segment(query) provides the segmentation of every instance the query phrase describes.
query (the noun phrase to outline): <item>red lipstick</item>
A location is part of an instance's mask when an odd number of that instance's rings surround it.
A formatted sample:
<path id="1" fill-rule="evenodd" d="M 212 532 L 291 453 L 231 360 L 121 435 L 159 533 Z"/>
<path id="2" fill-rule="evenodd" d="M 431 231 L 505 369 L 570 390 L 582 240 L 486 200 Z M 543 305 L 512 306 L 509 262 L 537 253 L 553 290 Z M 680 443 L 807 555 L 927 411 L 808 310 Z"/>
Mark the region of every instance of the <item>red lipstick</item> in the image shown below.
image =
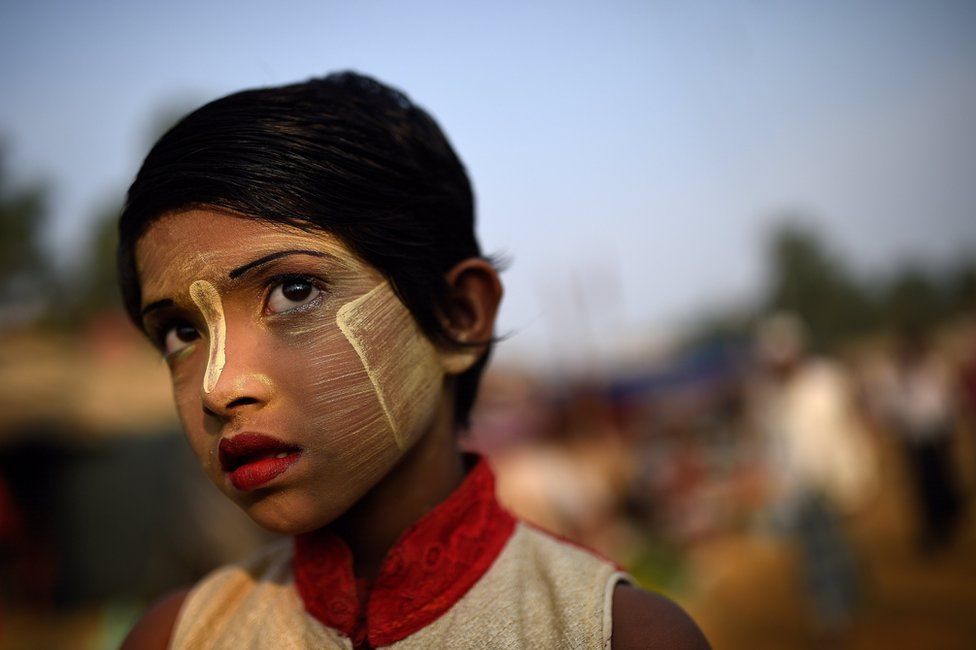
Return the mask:
<path id="1" fill-rule="evenodd" d="M 284 472 L 300 458 L 301 448 L 283 442 L 275 438 L 261 434 L 243 433 L 228 439 L 221 439 L 219 446 L 219 459 L 223 470 L 229 474 L 231 482 L 238 490 L 249 491 L 264 485 Z"/>

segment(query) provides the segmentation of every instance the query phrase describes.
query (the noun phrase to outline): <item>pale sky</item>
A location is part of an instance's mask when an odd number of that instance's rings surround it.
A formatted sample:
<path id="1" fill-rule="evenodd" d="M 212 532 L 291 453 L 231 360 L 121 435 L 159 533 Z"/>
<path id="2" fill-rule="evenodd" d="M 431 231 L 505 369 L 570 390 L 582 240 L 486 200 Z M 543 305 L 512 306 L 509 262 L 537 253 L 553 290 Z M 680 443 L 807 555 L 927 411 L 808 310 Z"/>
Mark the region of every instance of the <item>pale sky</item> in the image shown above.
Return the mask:
<path id="1" fill-rule="evenodd" d="M 969 2 L 609 2 L 471 3 L 449 2 L 172 2 L 163 3 L 105 2 L 5 2 L 0 10 L 0 138 L 17 179 L 47 179 L 55 190 L 51 249 L 70 263 L 97 209 L 121 195 L 139 166 L 154 117 L 171 106 L 191 106 L 245 87 L 286 83 L 341 69 L 356 69 L 403 89 L 438 119 L 466 164 L 478 195 L 479 231 L 484 248 L 511 258 L 500 330 L 514 335 L 500 347 L 500 357 L 540 361 L 581 354 L 581 346 L 599 355 L 635 337 L 671 331 L 699 311 L 757 297 L 763 288 L 763 233 L 783 210 L 803 210 L 862 272 L 877 272 L 907 258 L 937 265 L 976 249 L 976 4 Z"/>

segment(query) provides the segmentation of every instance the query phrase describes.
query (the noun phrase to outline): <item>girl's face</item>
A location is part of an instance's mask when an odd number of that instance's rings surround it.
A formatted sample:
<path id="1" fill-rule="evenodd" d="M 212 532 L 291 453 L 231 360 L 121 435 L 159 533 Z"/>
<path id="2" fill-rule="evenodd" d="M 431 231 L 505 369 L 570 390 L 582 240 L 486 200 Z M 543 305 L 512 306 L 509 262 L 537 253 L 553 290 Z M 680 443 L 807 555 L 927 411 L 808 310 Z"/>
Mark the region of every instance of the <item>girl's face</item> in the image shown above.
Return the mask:
<path id="1" fill-rule="evenodd" d="M 414 320 L 378 271 L 360 259 L 332 235 L 205 210 L 189 210 L 160 218 L 138 241 L 136 253 L 145 328 L 163 351 L 171 373 L 176 406 L 190 443 L 212 481 L 258 523 L 279 533 L 298 534 L 329 524 L 367 492 L 435 422 L 444 422 L 448 401 L 444 382 L 445 368 L 453 374 L 471 363 L 441 354 L 419 331 Z"/>

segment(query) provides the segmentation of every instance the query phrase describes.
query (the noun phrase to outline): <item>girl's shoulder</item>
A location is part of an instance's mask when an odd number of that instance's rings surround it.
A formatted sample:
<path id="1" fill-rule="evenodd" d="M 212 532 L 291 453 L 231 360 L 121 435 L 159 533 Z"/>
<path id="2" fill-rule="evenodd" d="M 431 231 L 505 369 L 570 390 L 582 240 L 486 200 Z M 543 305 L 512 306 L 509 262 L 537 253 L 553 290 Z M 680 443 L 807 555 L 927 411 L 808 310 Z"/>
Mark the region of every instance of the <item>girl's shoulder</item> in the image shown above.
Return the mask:
<path id="1" fill-rule="evenodd" d="M 680 606 L 662 595 L 645 591 L 629 585 L 619 584 L 614 590 L 613 603 L 612 649 L 616 650 L 665 648 L 694 650 L 711 648 L 708 641 L 698 626 Z"/>
<path id="2" fill-rule="evenodd" d="M 256 591 L 279 591 L 287 581 L 291 557 L 291 543 L 288 539 L 278 541 L 263 547 L 243 561 L 219 567 L 206 575 L 193 586 L 180 588 L 166 594 L 154 603 L 132 629 L 122 645 L 123 650 L 142 650 L 169 648 L 179 635 L 180 625 L 188 619 L 197 619 L 210 617 L 220 611 L 227 612 L 226 603 L 249 597 Z"/>
<path id="3" fill-rule="evenodd" d="M 591 602 L 590 610 L 603 618 L 604 647 L 616 649 L 641 648 L 697 649 L 710 647 L 707 640 L 690 616 L 678 605 L 663 595 L 642 590 L 618 565 L 594 551 L 559 536 L 523 523 L 519 526 L 524 532 L 515 541 L 521 543 L 526 564 L 518 568 L 524 585 L 525 576 L 539 574 L 544 584 L 559 586 L 563 597 L 573 601 L 566 609 L 578 617 L 580 613 L 576 608 L 582 603 Z"/>
<path id="4" fill-rule="evenodd" d="M 121 646 L 121 650 L 163 650 L 168 648 L 179 612 L 190 590 L 189 588 L 181 588 L 165 595 L 153 604 L 131 630 Z"/>

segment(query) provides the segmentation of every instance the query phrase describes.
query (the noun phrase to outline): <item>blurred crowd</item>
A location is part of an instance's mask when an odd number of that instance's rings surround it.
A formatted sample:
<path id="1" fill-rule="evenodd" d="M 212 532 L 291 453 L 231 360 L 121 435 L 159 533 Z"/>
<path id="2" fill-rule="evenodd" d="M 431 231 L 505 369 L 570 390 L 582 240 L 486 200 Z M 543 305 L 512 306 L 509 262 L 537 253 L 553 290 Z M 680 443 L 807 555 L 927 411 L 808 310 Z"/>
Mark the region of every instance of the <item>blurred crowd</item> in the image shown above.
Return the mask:
<path id="1" fill-rule="evenodd" d="M 503 500 L 523 517 L 601 551 L 630 569 L 644 583 L 677 596 L 701 619 L 707 633 L 734 647 L 751 647 L 762 628 L 772 648 L 788 641 L 800 647 L 874 646 L 882 619 L 892 630 L 883 592 L 888 558 L 901 564 L 897 572 L 917 562 L 922 574 L 940 582 L 932 563 L 942 561 L 948 574 L 972 575 L 973 525 L 971 499 L 976 471 L 976 323 L 965 320 L 932 332 L 911 331 L 861 340 L 833 355 L 811 353 L 805 325 L 797 316 L 781 312 L 761 319 L 749 337 L 699 345 L 627 375 L 564 383 L 543 383 L 521 374 L 497 372 L 489 377 L 471 444 L 495 458 Z M 734 592 L 730 599 L 756 600 L 752 623 L 725 620 L 715 611 L 736 604 L 705 593 L 727 571 L 744 571 L 744 587 L 750 590 L 750 572 L 770 570 L 794 606 L 795 625 L 789 630 L 790 613 L 778 613 L 775 594 Z M 970 611 L 976 603 L 976 589 L 963 589 L 940 603 L 938 594 L 926 593 L 909 580 L 902 595 L 922 612 L 937 607 Z M 958 616 L 947 647 L 965 647 L 976 638 L 966 616 Z M 924 634 L 925 625 L 907 622 L 913 634 Z"/>

